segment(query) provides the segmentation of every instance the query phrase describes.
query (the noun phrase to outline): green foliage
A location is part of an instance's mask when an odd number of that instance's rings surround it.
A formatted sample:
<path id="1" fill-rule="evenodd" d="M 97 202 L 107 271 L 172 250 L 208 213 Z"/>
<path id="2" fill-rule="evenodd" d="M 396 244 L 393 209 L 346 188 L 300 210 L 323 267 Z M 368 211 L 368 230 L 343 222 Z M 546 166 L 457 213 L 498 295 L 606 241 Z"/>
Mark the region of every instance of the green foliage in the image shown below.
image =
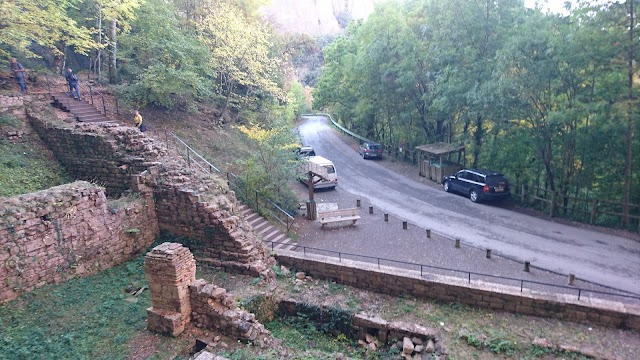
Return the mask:
<path id="1" fill-rule="evenodd" d="M 142 268 L 143 256 L 137 259 L 105 271 L 98 275 L 69 281 L 63 284 L 54 286 L 49 285 L 26 294 L 11 302 L 0 305 L 0 346 L 3 350 L 0 358 L 13 359 L 54 359 L 106 358 L 127 358 L 129 351 L 129 342 L 137 333 L 145 331 L 146 315 L 145 309 L 151 305 L 148 290 L 139 295 L 136 302 L 125 301 L 129 295 L 123 291 L 129 284 L 142 284 L 146 282 Z"/>
<path id="2" fill-rule="evenodd" d="M 0 183 L 0 196 L 12 196 L 32 192 L 67 183 L 72 181 L 58 162 L 52 159 L 50 151 L 39 141 L 27 142 L 24 138 L 14 143 L 4 139 L 0 139 Z M 7 116 L 0 116 L 0 132 L 20 130 L 21 121 L 15 117 Z M 37 136 L 27 134 L 23 136 Z"/>
<path id="3" fill-rule="evenodd" d="M 193 110 L 197 101 L 211 95 L 211 81 L 208 77 L 210 69 L 206 66 L 209 53 L 205 45 L 196 39 L 194 35 L 180 29 L 179 19 L 175 15 L 176 11 L 171 4 L 160 0 L 149 0 L 142 6 L 132 31 L 121 39 L 123 65 L 120 74 L 129 83 L 119 87 L 119 94 L 133 105 L 139 107 L 148 104 L 153 104 L 168 109 L 179 108 Z"/>
<path id="4" fill-rule="evenodd" d="M 90 39 L 90 30 L 83 26 L 78 25 L 77 20 L 69 17 L 69 11 L 81 1 L 77 0 L 12 0 L 0 3 L 0 55 L 4 61 L 14 54 L 9 53 L 13 51 L 28 57 L 36 57 L 33 47 L 42 47 L 55 56 L 62 56 L 64 46 L 72 46 L 79 54 L 85 54 L 97 45 Z M 43 36 L 43 29 L 46 29 L 46 36 Z"/>
<path id="5" fill-rule="evenodd" d="M 567 17 L 526 8 L 520 1 L 495 2 L 485 1 L 451 3 L 445 0 L 416 0 L 379 5 L 366 22 L 351 23 L 346 33 L 325 49 L 325 67 L 314 93 L 314 107 L 331 111 L 357 134 L 391 145 L 402 143 L 407 147 L 440 141 L 466 145 L 468 166 L 495 169 L 505 172 L 516 186 L 525 183 L 559 192 L 563 195 L 588 195 L 603 198 L 620 199 L 627 183 L 631 180 L 631 204 L 640 202 L 640 179 L 634 171 L 630 179 L 620 175 L 629 167 L 624 155 L 632 149 L 633 164 L 640 162 L 640 141 L 636 135 L 628 145 L 624 140 L 627 133 L 640 131 L 640 122 L 635 97 L 628 103 L 629 92 L 634 95 L 638 90 L 636 53 L 628 51 L 632 45 L 635 52 L 640 48 L 640 38 L 628 39 L 629 7 L 619 3 L 591 6 L 585 1 Z M 634 81 L 629 89 L 629 63 Z"/>

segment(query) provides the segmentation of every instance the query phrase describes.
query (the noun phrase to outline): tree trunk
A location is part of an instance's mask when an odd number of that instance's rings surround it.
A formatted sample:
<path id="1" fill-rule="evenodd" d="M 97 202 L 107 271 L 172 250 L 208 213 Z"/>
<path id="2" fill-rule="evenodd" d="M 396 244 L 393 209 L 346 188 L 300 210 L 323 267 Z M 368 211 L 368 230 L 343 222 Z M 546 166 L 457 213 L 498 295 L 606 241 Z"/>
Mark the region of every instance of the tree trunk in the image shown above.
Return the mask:
<path id="1" fill-rule="evenodd" d="M 480 113 L 476 117 L 476 127 L 474 135 L 475 142 L 473 150 L 473 156 L 472 167 L 475 168 L 477 167 L 478 159 L 480 153 L 480 149 L 482 145 L 483 135 L 484 137 L 483 130 L 483 117 Z"/>
<path id="2" fill-rule="evenodd" d="M 111 47 L 110 72 L 109 77 L 110 83 L 115 84 L 117 81 L 117 65 L 116 61 L 117 57 L 117 20 L 113 19 L 111 23 L 110 35 L 111 39 Z"/>
<path id="3" fill-rule="evenodd" d="M 628 70 L 628 98 L 627 121 L 627 129 L 625 145 L 625 150 L 626 156 L 625 161 L 623 207 L 624 226 L 628 229 L 629 223 L 629 208 L 631 188 L 632 153 L 633 125 L 633 79 L 634 71 L 633 69 L 634 55 L 634 0 L 627 0 L 629 7 L 629 39 L 627 64 Z"/>

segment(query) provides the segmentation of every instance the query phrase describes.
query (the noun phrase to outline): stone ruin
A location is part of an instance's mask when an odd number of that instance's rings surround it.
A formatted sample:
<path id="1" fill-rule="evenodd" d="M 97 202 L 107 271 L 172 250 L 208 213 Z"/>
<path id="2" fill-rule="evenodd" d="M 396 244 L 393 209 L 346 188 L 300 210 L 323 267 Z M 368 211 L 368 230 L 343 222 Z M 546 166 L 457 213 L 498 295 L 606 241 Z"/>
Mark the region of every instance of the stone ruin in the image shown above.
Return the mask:
<path id="1" fill-rule="evenodd" d="M 148 321 L 148 330 L 162 334 L 176 336 L 183 332 L 189 323 L 193 323 L 196 327 L 219 331 L 235 339 L 252 341 L 264 344 L 269 342 L 270 334 L 256 319 L 254 315 L 239 308 L 233 295 L 229 293 L 223 288 L 207 283 L 204 279 L 195 280 L 196 263 L 190 251 L 179 243 L 162 243 L 146 255 L 144 263 L 145 274 L 148 279 L 152 302 L 152 307 L 147 309 Z"/>
<path id="2" fill-rule="evenodd" d="M 200 174 L 190 168 L 182 158 L 170 155 L 163 144 L 139 132 L 136 128 L 111 124 L 68 124 L 57 118 L 45 97 L 22 97 L 15 99 L 0 96 L 0 105 L 5 104 L 15 112 L 26 109 L 26 116 L 31 125 L 71 176 L 97 185 L 73 185 L 63 193 L 53 189 L 45 190 L 35 197 L 28 194 L 0 200 L 0 283 L 0 301 L 12 299 L 21 293 L 49 283 L 56 283 L 68 278 L 90 274 L 124 262 L 152 243 L 160 230 L 199 241 L 204 249 L 202 261 L 227 271 L 268 278 L 275 276 L 271 268 L 275 260 L 247 222 L 239 215 L 237 198 L 224 180 L 216 176 Z M 118 197 L 124 194 L 145 199 L 136 211 L 142 213 L 137 222 L 131 222 L 128 216 L 111 216 L 106 196 Z M 92 191 L 91 202 L 86 202 L 85 191 Z M 124 250 L 115 256 L 110 249 L 120 250 L 124 242 Z M 64 260 L 55 260 L 61 250 Z M 37 207 L 41 206 L 49 212 L 44 213 Z M 132 239 L 141 240 L 130 246 Z M 88 225 L 92 231 L 84 231 Z"/>

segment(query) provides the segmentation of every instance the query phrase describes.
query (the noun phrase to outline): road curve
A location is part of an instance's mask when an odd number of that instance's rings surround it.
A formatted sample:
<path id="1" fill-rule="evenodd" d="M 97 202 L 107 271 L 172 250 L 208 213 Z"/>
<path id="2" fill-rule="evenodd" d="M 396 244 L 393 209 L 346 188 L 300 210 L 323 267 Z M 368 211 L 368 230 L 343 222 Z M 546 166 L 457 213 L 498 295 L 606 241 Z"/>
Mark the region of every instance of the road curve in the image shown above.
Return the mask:
<path id="1" fill-rule="evenodd" d="M 536 266 L 565 274 L 572 273 L 582 279 L 640 295 L 640 242 L 620 237 L 561 224 L 533 217 L 488 204 L 473 203 L 466 197 L 447 193 L 442 190 L 429 187 L 386 169 L 375 161 L 363 160 L 356 151 L 346 144 L 334 133 L 325 117 L 308 116 L 298 129 L 305 145 L 313 146 L 317 154 L 332 160 L 336 167 L 341 188 L 369 200 L 377 208 L 424 228 L 429 228 L 452 237 L 457 237 L 477 247 L 490 248 L 496 253 L 523 261 L 528 260 Z"/>

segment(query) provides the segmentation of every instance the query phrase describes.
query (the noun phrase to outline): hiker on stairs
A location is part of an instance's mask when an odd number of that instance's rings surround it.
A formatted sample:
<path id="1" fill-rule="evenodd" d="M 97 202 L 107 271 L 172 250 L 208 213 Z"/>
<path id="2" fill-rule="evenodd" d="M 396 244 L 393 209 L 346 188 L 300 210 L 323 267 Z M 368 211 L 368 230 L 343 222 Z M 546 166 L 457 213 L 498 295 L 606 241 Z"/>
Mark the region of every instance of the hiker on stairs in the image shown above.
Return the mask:
<path id="1" fill-rule="evenodd" d="M 78 83 L 78 79 L 77 74 L 73 73 L 72 69 L 71 68 L 67 68 L 66 74 L 65 78 L 69 86 L 69 88 L 70 92 L 74 99 L 81 100 L 81 97 Z"/>

